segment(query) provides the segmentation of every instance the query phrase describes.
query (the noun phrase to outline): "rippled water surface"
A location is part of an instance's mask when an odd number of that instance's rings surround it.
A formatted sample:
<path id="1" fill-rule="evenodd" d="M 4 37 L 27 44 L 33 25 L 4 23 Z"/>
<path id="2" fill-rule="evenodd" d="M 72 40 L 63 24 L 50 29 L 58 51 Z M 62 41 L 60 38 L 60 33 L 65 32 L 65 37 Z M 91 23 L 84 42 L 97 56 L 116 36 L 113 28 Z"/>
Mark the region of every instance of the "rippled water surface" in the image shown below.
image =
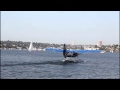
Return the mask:
<path id="1" fill-rule="evenodd" d="M 84 53 L 78 57 L 82 60 L 85 62 L 82 62 L 78 61 L 77 63 L 65 63 L 61 61 L 64 59 L 62 53 L 58 52 L 60 53 L 42 51 L 30 52 L 26 50 L 1 50 L 1 78 L 10 79 L 50 79 L 109 79 L 107 78 L 117 79 L 120 77 L 119 74 L 119 53 L 108 53 L 110 52 L 102 53 Z"/>

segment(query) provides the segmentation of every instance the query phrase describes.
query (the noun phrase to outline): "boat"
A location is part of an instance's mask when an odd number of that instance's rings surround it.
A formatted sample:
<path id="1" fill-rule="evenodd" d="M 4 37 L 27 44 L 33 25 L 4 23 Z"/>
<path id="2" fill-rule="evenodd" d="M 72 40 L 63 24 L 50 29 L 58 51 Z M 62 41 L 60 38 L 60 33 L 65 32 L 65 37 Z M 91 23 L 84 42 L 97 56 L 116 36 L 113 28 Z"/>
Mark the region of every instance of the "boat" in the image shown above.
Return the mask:
<path id="1" fill-rule="evenodd" d="M 113 51 L 112 49 L 111 53 L 115 52 Z"/>
<path id="2" fill-rule="evenodd" d="M 101 51 L 100 53 L 105 53 L 105 51 Z"/>
<path id="3" fill-rule="evenodd" d="M 110 52 L 113 53 L 115 51 L 111 50 Z"/>

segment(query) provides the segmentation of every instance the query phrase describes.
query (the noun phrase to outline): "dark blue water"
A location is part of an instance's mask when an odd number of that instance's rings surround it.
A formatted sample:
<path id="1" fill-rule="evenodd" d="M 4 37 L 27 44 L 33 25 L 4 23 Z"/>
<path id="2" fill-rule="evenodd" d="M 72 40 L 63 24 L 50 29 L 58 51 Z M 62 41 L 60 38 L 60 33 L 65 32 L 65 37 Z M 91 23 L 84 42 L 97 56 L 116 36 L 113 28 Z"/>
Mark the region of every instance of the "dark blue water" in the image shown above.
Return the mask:
<path id="1" fill-rule="evenodd" d="M 70 63 L 65 63 L 60 60 L 62 60 L 64 59 L 62 55 L 62 53 L 49 52 L 43 51 L 30 52 L 26 50 L 1 50 L 1 78 L 6 79 L 46 79 L 107 79 L 111 78 L 112 79 L 116 79 L 120 78 L 119 73 L 119 53 L 85 53 L 79 56 L 80 59 L 84 61 L 84 62 Z"/>

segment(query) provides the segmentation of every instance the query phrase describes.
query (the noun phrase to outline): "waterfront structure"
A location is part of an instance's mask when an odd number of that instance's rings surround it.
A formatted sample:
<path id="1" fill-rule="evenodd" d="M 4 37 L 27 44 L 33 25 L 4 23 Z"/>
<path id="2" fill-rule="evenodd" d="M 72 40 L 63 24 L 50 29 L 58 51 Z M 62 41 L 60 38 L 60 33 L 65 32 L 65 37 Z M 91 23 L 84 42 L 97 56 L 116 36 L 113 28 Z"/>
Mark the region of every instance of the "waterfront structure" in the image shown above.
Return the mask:
<path id="1" fill-rule="evenodd" d="M 97 45 L 99 47 L 103 46 L 102 45 L 102 41 L 99 41 Z"/>

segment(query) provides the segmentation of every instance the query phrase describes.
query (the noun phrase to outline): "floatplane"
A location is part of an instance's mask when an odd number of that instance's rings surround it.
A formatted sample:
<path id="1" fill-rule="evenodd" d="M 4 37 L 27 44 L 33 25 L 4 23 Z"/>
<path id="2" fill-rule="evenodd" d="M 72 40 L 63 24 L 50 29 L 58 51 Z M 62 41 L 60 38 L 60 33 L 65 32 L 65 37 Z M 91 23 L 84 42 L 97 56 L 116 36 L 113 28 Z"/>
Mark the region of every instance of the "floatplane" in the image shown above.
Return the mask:
<path id="1" fill-rule="evenodd" d="M 51 48 L 46 48 L 46 52 L 47 51 L 59 52 L 63 53 L 63 57 L 66 59 L 62 60 L 62 62 L 74 62 L 81 61 L 81 59 L 79 59 L 79 55 L 83 54 L 81 53 L 92 52 L 101 52 L 101 50 L 69 50 L 67 49 L 65 43 L 63 46 L 63 49 Z"/>
<path id="2" fill-rule="evenodd" d="M 89 52 L 101 52 L 101 50 L 68 50 L 66 49 L 66 45 L 64 43 L 63 48 L 63 50 L 55 50 L 55 52 L 63 52 L 63 55 L 65 59 L 61 61 L 66 62 L 74 62 L 81 61 L 81 58 L 80 60 L 78 56 L 82 54 L 82 53 Z"/>

